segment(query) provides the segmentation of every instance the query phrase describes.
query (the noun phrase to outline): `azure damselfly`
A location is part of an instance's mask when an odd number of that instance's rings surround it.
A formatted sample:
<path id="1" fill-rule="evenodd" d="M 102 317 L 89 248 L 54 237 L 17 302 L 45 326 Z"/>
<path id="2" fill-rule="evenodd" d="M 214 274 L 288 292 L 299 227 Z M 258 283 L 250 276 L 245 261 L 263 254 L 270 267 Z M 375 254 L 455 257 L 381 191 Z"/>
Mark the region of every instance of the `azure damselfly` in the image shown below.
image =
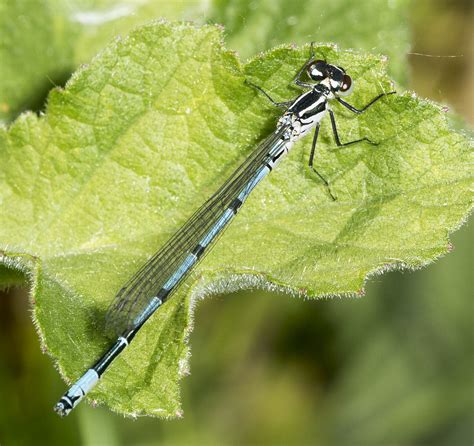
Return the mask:
<path id="1" fill-rule="evenodd" d="M 341 98 L 351 93 L 353 85 L 352 79 L 343 68 L 315 58 L 312 44 L 310 57 L 295 77 L 294 84 L 307 90 L 290 102 L 276 102 L 259 86 L 246 82 L 265 95 L 274 105 L 285 109 L 272 134 L 268 136 L 234 172 L 215 194 L 210 197 L 156 254 L 152 256 L 118 293 L 108 311 L 106 318 L 107 326 L 117 334 L 117 339 L 110 349 L 69 389 L 55 406 L 55 411 L 62 416 L 67 415 L 95 385 L 114 360 L 130 343 L 142 326 L 161 305 L 167 301 L 198 262 L 210 249 L 213 243 L 234 217 L 251 192 L 264 177 L 272 171 L 297 141 L 314 129 L 313 142 L 308 164 L 324 183 L 332 200 L 336 199 L 325 179 L 313 166 L 315 150 L 322 118 L 329 113 L 334 136 L 337 146 L 346 146 L 364 141 L 370 144 L 377 144 L 366 137 L 344 143 L 340 141 L 333 112 L 328 101 L 335 100 L 352 112 L 359 115 L 381 98 L 395 92 L 381 93 L 359 110 Z M 301 80 L 305 74 L 310 82 Z"/>

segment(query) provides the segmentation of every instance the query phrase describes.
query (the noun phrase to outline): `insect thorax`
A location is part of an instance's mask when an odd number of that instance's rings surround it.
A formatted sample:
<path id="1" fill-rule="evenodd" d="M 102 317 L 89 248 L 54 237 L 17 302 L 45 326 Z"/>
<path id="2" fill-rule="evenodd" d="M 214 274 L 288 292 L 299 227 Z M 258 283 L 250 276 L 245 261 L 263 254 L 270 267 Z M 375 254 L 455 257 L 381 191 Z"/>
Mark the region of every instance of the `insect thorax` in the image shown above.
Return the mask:
<path id="1" fill-rule="evenodd" d="M 326 92 L 327 88 L 321 85 L 317 85 L 312 89 L 303 93 L 295 99 L 288 109 L 278 122 L 278 127 L 288 126 L 287 139 L 295 141 L 302 137 L 312 129 L 323 118 L 327 111 L 327 106 L 328 98 L 326 94 L 329 90 Z"/>

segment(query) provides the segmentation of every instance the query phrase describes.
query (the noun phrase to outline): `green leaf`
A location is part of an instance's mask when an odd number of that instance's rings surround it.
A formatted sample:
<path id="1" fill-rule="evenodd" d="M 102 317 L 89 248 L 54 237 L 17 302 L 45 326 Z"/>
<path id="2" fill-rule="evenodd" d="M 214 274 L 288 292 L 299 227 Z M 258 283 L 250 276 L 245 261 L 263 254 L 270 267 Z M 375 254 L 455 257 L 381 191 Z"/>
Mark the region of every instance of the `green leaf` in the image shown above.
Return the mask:
<path id="1" fill-rule="evenodd" d="M 212 20 L 226 25 L 226 43 L 228 47 L 238 50 L 243 58 L 251 57 L 258 52 L 280 44 L 293 42 L 297 44 L 303 44 L 311 41 L 322 42 L 328 41 L 336 43 L 344 48 L 355 48 L 387 55 L 390 59 L 390 72 L 400 83 L 407 78 L 405 55 L 409 48 L 409 32 L 406 14 L 410 4 L 409 0 L 367 0 L 356 4 L 347 0 L 270 0 L 256 2 L 252 0 L 214 0 L 211 12 Z"/>
<path id="2" fill-rule="evenodd" d="M 248 57 L 280 43 L 319 41 L 333 41 L 344 47 L 378 51 L 389 56 L 392 62 L 390 67 L 397 80 L 402 81 L 406 78 L 405 54 L 409 46 L 407 22 L 404 18 L 408 0 L 392 0 L 387 4 L 386 0 L 369 0 L 349 9 L 347 0 L 299 0 L 292 2 L 270 0 L 257 2 L 247 0 L 233 1 L 215 0 L 209 4 L 203 0 L 168 1 L 158 0 L 123 1 L 119 3 L 114 0 L 44 0 L 33 2 L 26 0 L 6 0 L 0 4 L 0 33 L 2 40 L 0 47 L 0 121 L 9 122 L 24 110 L 42 110 L 45 97 L 55 84 L 63 85 L 75 69 L 81 64 L 87 63 L 112 38 L 152 19 L 163 17 L 169 20 L 184 19 L 202 23 L 206 21 L 222 23 L 227 29 L 227 46 L 239 51 L 243 56 Z"/>
<path id="3" fill-rule="evenodd" d="M 111 343 L 103 333 L 103 313 L 121 286 L 231 173 L 261 138 L 271 132 L 280 113 L 266 99 L 244 84 L 245 77 L 260 84 L 278 100 L 291 99 L 300 91 L 289 83 L 307 58 L 309 48 L 279 47 L 241 67 L 235 55 L 223 49 L 220 29 L 212 26 L 197 28 L 188 24 L 155 23 L 135 30 L 126 39 L 112 43 L 86 67 L 77 71 L 64 90 L 56 90 L 50 95 L 46 116 L 23 115 L 8 129 L 0 130 L 0 178 L 1 186 L 0 245 L 4 263 L 15 261 L 32 274 L 34 314 L 41 339 L 65 378 L 76 379 Z M 319 171 L 328 178 L 339 200 L 333 203 L 317 176 L 306 166 L 312 138 L 299 142 L 284 162 L 255 191 L 217 245 L 175 296 L 156 313 L 91 394 L 92 398 L 121 413 L 171 417 L 180 415 L 179 380 L 186 374 L 193 306 L 197 299 L 218 292 L 253 287 L 280 289 L 296 295 L 316 296 L 362 293 L 367 275 L 393 268 L 421 267 L 448 251 L 448 235 L 466 216 L 472 202 L 469 143 L 465 137 L 450 130 L 439 106 L 407 93 L 386 97 L 359 117 L 334 104 L 340 135 L 344 141 L 366 136 L 380 143 L 375 147 L 363 144 L 336 149 L 328 122 L 324 122 L 316 160 Z M 391 89 L 383 57 L 337 50 L 327 44 L 317 49 L 330 61 L 345 67 L 355 80 L 355 91 L 349 102 L 361 106 L 377 94 Z"/>
<path id="4" fill-rule="evenodd" d="M 5 0 L 0 5 L 0 33 L 2 40 L 0 47 L 0 79 L 1 83 L 0 96 L 0 120 L 9 121 L 25 110 L 40 110 L 47 93 L 56 84 L 62 85 L 79 65 L 87 62 L 108 42 L 115 36 L 127 32 L 134 27 L 152 19 L 163 17 L 170 19 L 187 19 L 200 16 L 205 9 L 204 2 L 200 0 L 171 1 L 163 0 L 118 1 L 114 0 Z"/>

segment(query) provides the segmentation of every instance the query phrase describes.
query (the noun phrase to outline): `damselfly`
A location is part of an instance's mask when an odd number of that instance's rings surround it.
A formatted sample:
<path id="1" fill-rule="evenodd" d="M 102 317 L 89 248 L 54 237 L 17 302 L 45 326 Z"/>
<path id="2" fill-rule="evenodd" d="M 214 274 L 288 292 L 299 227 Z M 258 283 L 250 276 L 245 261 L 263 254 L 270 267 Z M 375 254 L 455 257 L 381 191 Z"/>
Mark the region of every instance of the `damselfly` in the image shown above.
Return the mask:
<path id="1" fill-rule="evenodd" d="M 335 100 L 355 114 L 360 114 L 381 98 L 394 92 L 379 94 L 360 110 L 340 98 L 351 93 L 353 85 L 352 79 L 343 68 L 315 58 L 312 44 L 310 57 L 295 77 L 294 84 L 307 90 L 290 102 L 276 102 L 261 87 L 247 83 L 265 95 L 274 105 L 286 109 L 276 125 L 276 131 L 265 139 L 235 171 L 216 193 L 209 198 L 157 253 L 146 262 L 118 293 L 108 311 L 106 318 L 107 327 L 117 333 L 117 340 L 111 347 L 65 394 L 55 406 L 55 411 L 62 416 L 67 415 L 94 386 L 113 361 L 129 344 L 142 326 L 161 305 L 166 302 L 231 221 L 256 185 L 274 168 L 289 151 L 296 141 L 315 129 L 309 161 L 309 165 L 324 183 L 332 199 L 335 200 L 328 183 L 313 166 L 315 150 L 322 118 L 329 113 L 334 136 L 337 146 L 346 146 L 364 141 L 370 144 L 377 144 L 365 137 L 342 144 L 339 138 L 334 115 L 329 106 L 329 100 Z M 303 76 L 307 76 L 308 80 L 303 82 Z"/>

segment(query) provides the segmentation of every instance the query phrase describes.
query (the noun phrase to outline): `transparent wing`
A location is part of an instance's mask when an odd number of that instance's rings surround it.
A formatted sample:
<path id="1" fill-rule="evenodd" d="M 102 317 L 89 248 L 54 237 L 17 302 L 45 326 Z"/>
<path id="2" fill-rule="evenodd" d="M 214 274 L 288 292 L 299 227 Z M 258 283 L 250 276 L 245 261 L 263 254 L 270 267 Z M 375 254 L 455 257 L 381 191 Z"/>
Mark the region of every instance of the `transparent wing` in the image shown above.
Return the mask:
<path id="1" fill-rule="evenodd" d="M 127 330 L 136 328 L 136 322 L 167 281 L 190 253 L 213 227 L 221 216 L 266 161 L 269 153 L 275 146 L 282 143 L 281 136 L 287 128 L 284 127 L 264 140 L 252 153 L 234 172 L 215 194 L 211 196 L 169 240 L 159 251 L 150 258 L 124 286 L 118 293 L 108 310 L 106 317 L 106 330 L 120 334 Z M 206 249 L 206 254 L 209 250 L 209 245 Z M 176 285 L 170 293 L 175 290 Z"/>

